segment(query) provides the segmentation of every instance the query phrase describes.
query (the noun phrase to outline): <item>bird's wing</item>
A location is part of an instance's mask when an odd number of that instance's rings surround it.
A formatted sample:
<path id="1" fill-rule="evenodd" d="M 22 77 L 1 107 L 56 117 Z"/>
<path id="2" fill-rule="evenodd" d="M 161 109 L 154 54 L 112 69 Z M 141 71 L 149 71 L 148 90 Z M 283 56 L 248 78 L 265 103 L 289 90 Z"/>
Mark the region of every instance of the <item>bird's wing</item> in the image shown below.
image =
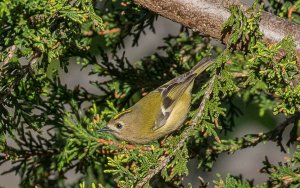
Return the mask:
<path id="1" fill-rule="evenodd" d="M 158 129 L 164 125 L 167 121 L 172 111 L 178 100 L 183 94 L 189 86 L 194 79 L 196 75 L 196 74 L 184 74 L 170 81 L 157 89 L 161 94 L 162 98 L 161 109 L 156 119 L 155 125 L 153 129 L 154 130 Z"/>

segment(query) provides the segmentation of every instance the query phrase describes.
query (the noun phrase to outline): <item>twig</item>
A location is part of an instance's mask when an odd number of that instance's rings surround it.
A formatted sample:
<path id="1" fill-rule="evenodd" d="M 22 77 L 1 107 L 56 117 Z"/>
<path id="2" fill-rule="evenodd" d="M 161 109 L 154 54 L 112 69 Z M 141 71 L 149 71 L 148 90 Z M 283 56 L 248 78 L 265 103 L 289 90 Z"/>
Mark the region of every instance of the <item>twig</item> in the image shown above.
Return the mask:
<path id="1" fill-rule="evenodd" d="M 4 101 L 6 100 L 7 96 L 11 94 L 16 86 L 18 85 L 20 81 L 24 78 L 25 74 L 32 71 L 32 67 L 34 63 L 35 64 L 41 56 L 41 53 L 39 52 L 34 52 L 33 56 L 31 58 L 28 63 L 28 65 L 25 65 L 23 69 L 21 69 L 19 73 L 21 75 L 17 75 L 16 78 L 13 83 L 9 85 L 5 88 L 0 91 L 0 104 Z M 16 47 L 10 49 L 14 49 L 15 50 L 10 50 L 11 57 L 13 56 L 13 52 L 11 52 L 16 50 Z M 7 62 L 9 61 L 6 57 Z"/>
<path id="2" fill-rule="evenodd" d="M 125 148 L 129 150 L 138 149 L 139 149 L 146 151 L 150 151 L 154 149 L 151 147 L 138 147 L 134 145 L 128 144 L 119 144 L 111 140 L 99 139 L 98 138 L 97 142 L 104 145 L 112 145 L 120 149 L 124 149 Z"/>
<path id="3" fill-rule="evenodd" d="M 41 56 L 41 52 L 39 51 L 34 51 L 33 55 L 30 60 L 28 64 L 30 65 L 30 68 L 32 68 L 32 67 L 38 60 Z"/>
<path id="4" fill-rule="evenodd" d="M 11 45 L 13 46 L 9 47 L 8 52 L 8 54 L 6 58 L 3 63 L 4 63 L 4 65 L 8 63 L 13 56 L 17 48 L 16 45 Z"/>
<path id="5" fill-rule="evenodd" d="M 253 147 L 260 143 L 264 141 L 272 141 L 276 142 L 280 146 L 281 150 L 285 152 L 285 150 L 282 143 L 281 142 L 283 133 L 287 127 L 288 126 L 292 123 L 293 123 L 299 120 L 299 113 L 297 113 L 292 116 L 287 118 L 286 120 L 279 124 L 276 128 L 265 133 L 251 134 L 244 135 L 242 138 L 238 138 L 234 139 L 234 143 L 224 141 L 220 144 L 222 145 L 217 145 L 210 147 L 209 147 L 207 151 L 212 154 L 216 154 L 217 155 L 222 153 L 227 152 L 233 153 L 238 150 L 250 147 Z M 230 143 L 229 145 L 226 143 Z"/>
<path id="6" fill-rule="evenodd" d="M 287 16 L 289 20 L 292 20 L 293 19 L 292 15 L 294 11 L 295 12 L 297 9 L 296 5 L 292 5 L 292 6 L 288 8 L 288 16 Z"/>
<path id="7" fill-rule="evenodd" d="M 98 34 L 101 35 L 107 35 L 108 34 L 121 32 L 121 29 L 119 28 L 112 28 L 114 29 L 99 31 Z"/>
<path id="8" fill-rule="evenodd" d="M 282 142 L 282 140 L 283 134 L 285 130 L 291 123 L 295 123 L 295 122 L 299 121 L 300 117 L 298 116 L 300 115 L 299 113 L 295 113 L 294 115 L 288 118 L 277 127 L 276 128 L 272 130 L 265 134 L 269 140 L 277 141 L 278 146 L 280 146 L 281 150 L 284 152 L 286 152 L 281 142 Z M 291 137 L 290 139 L 292 139 Z"/>
<path id="9" fill-rule="evenodd" d="M 195 118 L 193 119 L 191 124 L 185 131 L 182 135 L 182 139 L 181 139 L 172 153 L 174 154 L 175 153 L 182 148 L 184 144 L 199 121 L 201 121 L 204 110 L 205 105 L 207 101 L 209 99 L 212 92 L 214 83 L 216 78 L 216 75 L 214 75 L 209 82 L 208 87 L 199 106 L 199 110 Z M 137 185 L 137 187 L 141 187 L 145 185 L 146 183 L 150 181 L 153 176 L 154 176 L 167 166 L 167 165 L 171 160 L 173 157 L 173 155 L 171 154 L 167 156 L 161 156 L 159 160 L 160 162 L 158 166 L 154 169 L 150 170 L 150 171 L 147 176 L 144 177 Z"/>
<path id="10" fill-rule="evenodd" d="M 120 28 L 111 28 L 113 29 L 102 30 L 104 31 L 100 31 L 96 34 L 101 35 L 105 35 L 114 33 L 118 33 L 122 31 L 121 30 Z M 94 32 L 91 30 L 90 31 L 86 31 L 82 34 L 85 36 L 92 36 Z"/>
<path id="11" fill-rule="evenodd" d="M 209 100 L 211 92 L 212 92 L 213 86 L 216 76 L 215 74 L 211 79 L 209 83 L 208 87 L 204 95 L 200 105 L 199 108 L 199 110 L 196 116 L 192 121 L 192 125 L 191 126 L 193 127 L 201 120 L 205 105 L 206 101 Z"/>

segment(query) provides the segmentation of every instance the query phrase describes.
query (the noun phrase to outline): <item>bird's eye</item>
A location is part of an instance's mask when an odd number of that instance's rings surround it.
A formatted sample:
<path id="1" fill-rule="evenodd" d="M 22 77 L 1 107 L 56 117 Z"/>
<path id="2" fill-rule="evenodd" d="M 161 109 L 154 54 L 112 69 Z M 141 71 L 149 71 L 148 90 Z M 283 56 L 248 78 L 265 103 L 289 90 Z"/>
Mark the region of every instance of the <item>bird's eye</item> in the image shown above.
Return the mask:
<path id="1" fill-rule="evenodd" d="M 120 123 L 117 123 L 115 124 L 116 128 L 120 129 L 124 126 Z"/>

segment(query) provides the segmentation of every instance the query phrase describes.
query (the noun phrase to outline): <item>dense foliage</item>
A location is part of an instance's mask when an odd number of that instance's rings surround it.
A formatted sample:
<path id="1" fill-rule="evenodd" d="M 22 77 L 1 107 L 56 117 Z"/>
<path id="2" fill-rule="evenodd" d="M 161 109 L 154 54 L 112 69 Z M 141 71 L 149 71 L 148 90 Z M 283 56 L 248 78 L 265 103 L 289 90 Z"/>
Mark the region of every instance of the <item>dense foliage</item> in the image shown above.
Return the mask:
<path id="1" fill-rule="evenodd" d="M 230 43 L 226 48 L 220 45 L 214 46 L 208 38 L 182 27 L 177 35 L 164 38 L 164 45 L 158 48 L 156 52 L 135 62 L 128 62 L 124 40 L 130 38 L 133 46 L 137 46 L 146 28 L 155 31 L 154 24 L 158 16 L 127 0 L 106 1 L 76 0 L 72 1 L 62 0 L 53 1 L 39 0 L 0 0 L 0 6 L 0 63 L 0 163 L 13 162 L 12 168 L 5 173 L 15 173 L 21 177 L 21 186 L 26 187 L 102 187 L 125 187 L 166 185 L 176 187 L 183 185 L 182 177 L 188 174 L 187 162 L 191 159 L 197 159 L 200 170 L 210 170 L 220 154 L 226 152 L 232 153 L 243 148 L 255 146 L 263 141 L 275 141 L 283 152 L 299 140 L 297 133 L 299 123 L 300 111 L 299 58 L 295 53 L 295 47 L 291 38 L 287 37 L 277 44 L 269 45 L 261 40 L 262 36 L 258 26 L 262 9 L 266 10 L 300 24 L 300 1 L 272 1 L 260 7 L 253 6 L 246 17 L 238 7 L 231 7 L 232 15 L 224 26 L 224 34 L 230 33 Z M 215 64 L 198 78 L 193 91 L 193 100 L 186 126 L 165 138 L 147 145 L 135 146 L 122 142 L 115 142 L 110 134 L 97 132 L 115 114 L 130 106 L 149 92 L 174 77 L 187 71 L 201 59 L 210 55 L 215 57 Z M 268 111 L 273 112 L 274 117 L 283 116 L 285 120 L 266 133 L 251 134 L 238 138 L 229 138 L 224 135 L 239 126 L 235 123 L 235 119 L 243 114 L 239 107 L 240 103 L 247 104 L 254 104 L 262 119 Z M 266 159 L 260 172 L 269 174 L 269 180 L 257 187 L 278 187 L 299 185 L 300 148 L 298 147 L 291 158 L 279 164 L 272 164 Z M 91 93 L 80 85 L 72 89 L 61 82 L 61 72 L 68 74 L 68 68 L 76 63 L 90 75 L 95 75 L 102 79 L 89 82 L 99 90 L 99 94 Z M 251 187 L 252 183 L 229 175 L 215 180 L 215 187 Z M 72 185 L 65 184 L 65 174 L 74 169 L 83 177 Z M 288 126 L 292 126 L 288 144 L 282 143 L 282 136 Z M 201 186 L 206 186 L 207 182 L 203 181 Z"/>

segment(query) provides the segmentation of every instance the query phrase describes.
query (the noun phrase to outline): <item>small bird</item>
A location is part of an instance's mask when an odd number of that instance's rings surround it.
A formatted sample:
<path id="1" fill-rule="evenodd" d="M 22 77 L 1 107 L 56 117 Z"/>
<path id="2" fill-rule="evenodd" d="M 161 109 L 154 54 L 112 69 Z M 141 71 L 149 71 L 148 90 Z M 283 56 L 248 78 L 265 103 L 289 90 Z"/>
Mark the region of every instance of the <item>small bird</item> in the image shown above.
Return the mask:
<path id="1" fill-rule="evenodd" d="M 204 58 L 188 72 L 185 73 L 175 78 L 154 90 L 148 94 L 131 107 L 128 109 L 118 114 L 109 121 L 106 127 L 99 130 L 101 132 L 106 131 L 112 133 L 117 139 L 126 141 L 135 144 L 145 144 L 158 139 L 180 128 L 186 118 L 190 108 L 191 102 L 191 92 L 195 78 L 214 62 L 211 58 Z"/>

